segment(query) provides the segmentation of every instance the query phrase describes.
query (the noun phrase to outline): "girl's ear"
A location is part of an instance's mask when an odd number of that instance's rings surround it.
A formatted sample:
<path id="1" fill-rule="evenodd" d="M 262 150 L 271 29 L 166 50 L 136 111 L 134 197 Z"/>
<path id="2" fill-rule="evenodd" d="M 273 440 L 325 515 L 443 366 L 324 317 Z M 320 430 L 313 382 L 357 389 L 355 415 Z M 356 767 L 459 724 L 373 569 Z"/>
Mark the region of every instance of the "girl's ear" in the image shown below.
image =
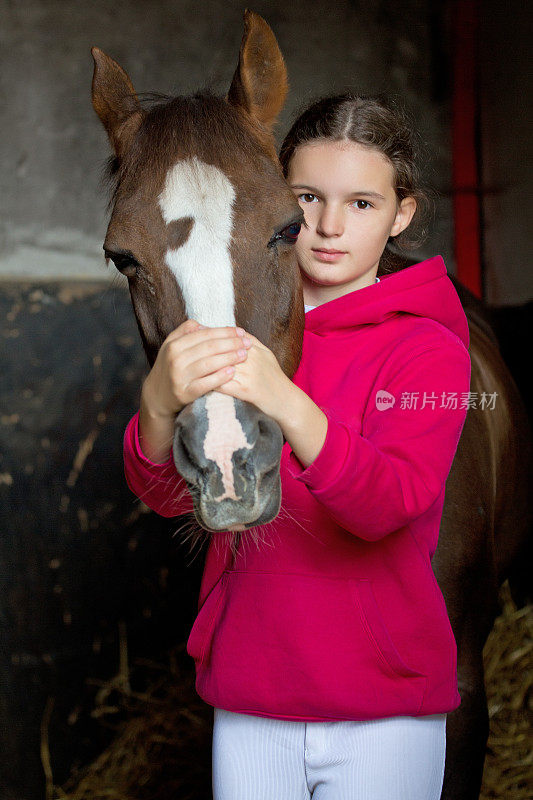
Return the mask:
<path id="1" fill-rule="evenodd" d="M 417 206 L 415 198 L 409 195 L 402 200 L 398 208 L 396 216 L 389 235 L 392 237 L 399 235 L 402 231 L 406 229 L 410 223 L 416 210 Z"/>

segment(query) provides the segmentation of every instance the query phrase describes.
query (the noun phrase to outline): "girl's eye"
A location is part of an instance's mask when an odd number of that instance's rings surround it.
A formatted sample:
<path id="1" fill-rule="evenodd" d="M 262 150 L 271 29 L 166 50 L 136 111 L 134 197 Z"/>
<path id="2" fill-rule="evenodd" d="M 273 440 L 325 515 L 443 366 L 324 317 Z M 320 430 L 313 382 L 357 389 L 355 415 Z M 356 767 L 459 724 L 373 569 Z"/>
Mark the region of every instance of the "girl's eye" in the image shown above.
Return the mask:
<path id="1" fill-rule="evenodd" d="M 359 209 L 362 210 L 372 207 L 370 203 L 367 201 L 361 199 L 359 200 L 354 201 L 355 206 Z"/>
<path id="2" fill-rule="evenodd" d="M 316 196 L 311 193 L 303 193 L 298 196 L 298 199 L 305 203 L 311 203 L 318 199 Z"/>
<path id="3" fill-rule="evenodd" d="M 274 236 L 269 243 L 269 247 L 273 245 L 280 241 L 287 243 L 292 244 L 296 242 L 302 226 L 302 223 L 293 223 L 282 230 L 276 234 Z"/>

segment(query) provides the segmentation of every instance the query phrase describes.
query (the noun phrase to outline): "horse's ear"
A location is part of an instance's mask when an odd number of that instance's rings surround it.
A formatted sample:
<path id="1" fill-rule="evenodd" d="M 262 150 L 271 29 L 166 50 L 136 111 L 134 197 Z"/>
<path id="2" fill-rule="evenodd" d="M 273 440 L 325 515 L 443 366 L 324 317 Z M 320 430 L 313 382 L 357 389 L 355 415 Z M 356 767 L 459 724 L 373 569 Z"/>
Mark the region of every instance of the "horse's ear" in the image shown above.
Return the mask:
<path id="1" fill-rule="evenodd" d="M 116 62 L 97 47 L 93 47 L 91 51 L 94 61 L 94 70 L 92 84 L 92 102 L 95 110 L 107 132 L 116 155 L 120 157 L 127 148 L 132 136 L 137 129 L 142 119 L 143 114 L 131 80 L 127 74 Z"/>
<path id="2" fill-rule="evenodd" d="M 254 119 L 258 121 L 270 132 L 283 105 L 288 91 L 287 73 L 283 57 L 271 28 L 261 16 L 247 9 L 244 13 L 244 31 L 241 44 L 238 64 L 227 97 L 228 102 L 233 105 L 244 108 Z"/>

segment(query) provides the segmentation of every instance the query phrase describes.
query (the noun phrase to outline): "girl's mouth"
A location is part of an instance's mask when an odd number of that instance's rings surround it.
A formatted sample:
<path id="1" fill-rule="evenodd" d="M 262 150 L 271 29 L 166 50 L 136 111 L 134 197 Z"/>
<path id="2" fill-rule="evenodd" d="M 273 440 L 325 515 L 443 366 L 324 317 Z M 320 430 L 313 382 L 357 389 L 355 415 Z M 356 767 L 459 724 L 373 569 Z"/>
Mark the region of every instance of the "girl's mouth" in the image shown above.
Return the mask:
<path id="1" fill-rule="evenodd" d="M 337 262 L 347 253 L 344 251 L 335 250 L 331 249 L 320 249 L 312 248 L 312 250 L 314 257 L 321 261 L 326 262 Z"/>

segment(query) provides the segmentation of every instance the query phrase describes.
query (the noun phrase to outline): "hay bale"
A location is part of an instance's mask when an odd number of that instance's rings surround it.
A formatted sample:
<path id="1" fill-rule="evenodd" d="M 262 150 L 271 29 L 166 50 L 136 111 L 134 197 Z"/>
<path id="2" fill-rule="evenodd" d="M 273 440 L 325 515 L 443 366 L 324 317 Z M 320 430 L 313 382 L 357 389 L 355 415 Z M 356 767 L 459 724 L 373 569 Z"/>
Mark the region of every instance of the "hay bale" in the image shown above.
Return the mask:
<path id="1" fill-rule="evenodd" d="M 485 680 L 489 712 L 490 728 L 480 800 L 532 800 L 533 791 L 533 604 L 517 609 L 511 597 L 507 581 L 500 592 L 500 599 L 503 605 L 502 613 L 497 619 L 484 649 Z"/>

